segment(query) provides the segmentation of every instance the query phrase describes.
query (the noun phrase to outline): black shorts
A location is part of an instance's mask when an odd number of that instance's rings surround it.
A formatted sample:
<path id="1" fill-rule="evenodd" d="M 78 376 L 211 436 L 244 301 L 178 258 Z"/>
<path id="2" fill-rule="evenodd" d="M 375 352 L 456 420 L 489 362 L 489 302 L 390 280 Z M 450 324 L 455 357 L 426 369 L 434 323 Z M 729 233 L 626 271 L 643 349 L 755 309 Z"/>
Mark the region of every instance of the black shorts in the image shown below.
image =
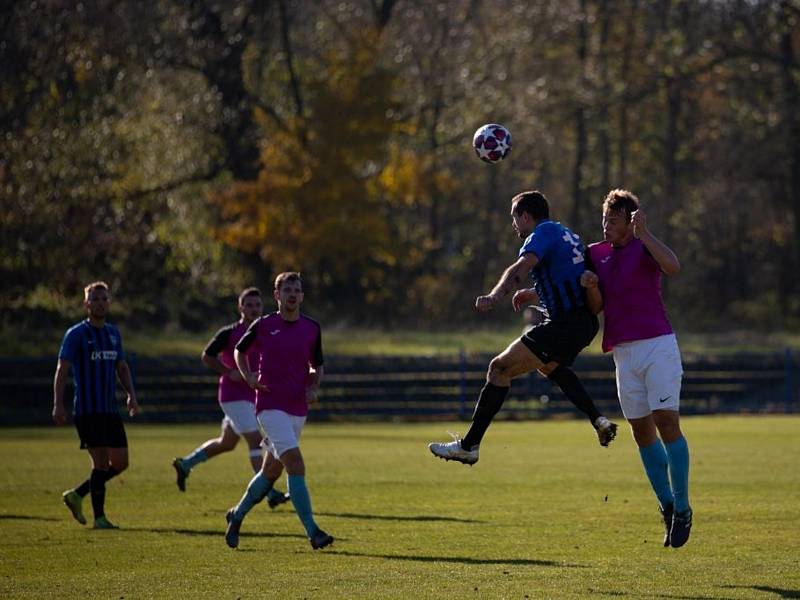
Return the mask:
<path id="1" fill-rule="evenodd" d="M 563 317 L 556 320 L 547 320 L 531 329 L 522 336 L 521 340 L 529 350 L 539 358 L 543 363 L 556 362 L 561 365 L 570 366 L 581 351 L 590 344 L 597 333 L 599 328 L 598 318 L 583 307 L 572 311 Z"/>
<path id="2" fill-rule="evenodd" d="M 128 444 L 126 434 L 120 414 L 85 414 L 83 415 L 75 415 L 74 422 L 81 442 L 80 449 L 93 448 L 127 448 Z"/>

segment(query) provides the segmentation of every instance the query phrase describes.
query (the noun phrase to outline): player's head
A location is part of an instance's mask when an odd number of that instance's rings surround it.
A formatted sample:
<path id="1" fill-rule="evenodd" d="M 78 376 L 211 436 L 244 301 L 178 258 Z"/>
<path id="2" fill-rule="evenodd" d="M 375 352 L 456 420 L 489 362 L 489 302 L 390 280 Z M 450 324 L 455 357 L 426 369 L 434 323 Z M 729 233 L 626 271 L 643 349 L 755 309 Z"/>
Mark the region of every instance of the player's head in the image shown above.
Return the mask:
<path id="1" fill-rule="evenodd" d="M 249 287 L 241 292 L 238 299 L 238 309 L 244 322 L 251 322 L 257 319 L 262 315 L 263 309 L 263 303 L 261 293 L 259 289 L 255 287 Z"/>
<path id="2" fill-rule="evenodd" d="M 84 305 L 90 318 L 100 320 L 105 319 L 108 313 L 110 300 L 108 285 L 102 281 L 95 281 L 84 287 Z"/>
<path id="3" fill-rule="evenodd" d="M 281 312 L 293 313 L 298 311 L 304 297 L 301 275 L 297 272 L 284 272 L 275 277 L 274 296 Z"/>
<path id="4" fill-rule="evenodd" d="M 615 245 L 625 245 L 633 236 L 631 221 L 631 216 L 639 207 L 639 200 L 632 192 L 622 189 L 614 189 L 609 192 L 603 202 L 603 225 L 604 239 Z"/>
<path id="5" fill-rule="evenodd" d="M 512 219 L 512 225 L 515 231 L 520 238 L 527 238 L 538 223 L 549 218 L 549 205 L 547 199 L 541 192 L 535 191 L 527 191 L 516 195 L 512 199 L 511 215 Z"/>

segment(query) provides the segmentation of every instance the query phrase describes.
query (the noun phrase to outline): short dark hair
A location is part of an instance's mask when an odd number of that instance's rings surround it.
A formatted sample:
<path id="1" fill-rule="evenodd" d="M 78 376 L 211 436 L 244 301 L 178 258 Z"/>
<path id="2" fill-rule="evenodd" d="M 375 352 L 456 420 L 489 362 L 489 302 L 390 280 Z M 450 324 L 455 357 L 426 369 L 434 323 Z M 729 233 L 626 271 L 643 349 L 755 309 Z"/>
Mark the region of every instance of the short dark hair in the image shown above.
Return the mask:
<path id="1" fill-rule="evenodd" d="M 302 280 L 299 272 L 283 272 L 278 275 L 275 280 L 274 287 L 275 290 L 280 290 L 280 289 L 284 282 L 298 282 L 302 289 Z"/>
<path id="2" fill-rule="evenodd" d="M 244 301 L 247 297 L 254 296 L 261 297 L 261 293 L 258 287 L 250 287 L 243 290 L 240 294 L 238 298 L 238 302 L 239 306 L 242 306 Z"/>
<path id="3" fill-rule="evenodd" d="M 616 212 L 620 211 L 624 211 L 628 221 L 630 221 L 632 213 L 639 209 L 640 203 L 638 197 L 628 190 L 622 189 L 615 189 L 610 191 L 604 199 L 603 210 L 604 214 L 610 211 Z"/>
<path id="4" fill-rule="evenodd" d="M 89 296 L 93 290 L 98 289 L 104 289 L 108 294 L 109 288 L 108 284 L 103 281 L 95 281 L 85 286 L 84 291 L 84 299 L 88 300 Z"/>
<path id="5" fill-rule="evenodd" d="M 512 199 L 512 210 L 514 214 L 518 216 L 525 212 L 529 213 L 534 220 L 541 221 L 549 218 L 549 205 L 545 195 L 538 191 L 526 191 L 516 195 Z"/>

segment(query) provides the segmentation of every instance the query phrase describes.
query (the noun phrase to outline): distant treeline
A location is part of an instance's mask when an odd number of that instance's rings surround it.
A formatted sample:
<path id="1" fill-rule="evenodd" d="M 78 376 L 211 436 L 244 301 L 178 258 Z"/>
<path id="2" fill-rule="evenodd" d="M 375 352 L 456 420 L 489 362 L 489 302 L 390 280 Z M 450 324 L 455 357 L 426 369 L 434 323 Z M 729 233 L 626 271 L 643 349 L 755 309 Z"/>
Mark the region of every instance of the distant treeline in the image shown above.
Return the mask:
<path id="1" fill-rule="evenodd" d="M 508 215 L 510 196 L 523 189 L 540 188 L 550 198 L 554 214 L 591 242 L 601 238 L 600 203 L 610 188 L 625 187 L 640 195 L 653 231 L 676 250 L 684 270 L 666 286 L 672 317 L 686 327 L 783 327 L 800 322 L 800 1 L 562 0 L 441 0 L 244 0 L 187 2 L 101 0 L 94 2 L 15 2 L 0 8 L 0 307 L 2 322 L 43 326 L 75 317 L 82 285 L 100 277 L 112 284 L 117 316 L 130 323 L 205 328 L 246 284 L 268 285 L 280 270 L 302 270 L 314 316 L 359 324 L 413 323 L 425 326 L 465 322 L 476 294 L 487 290 L 517 250 Z M 501 122 L 513 132 L 511 157 L 496 167 L 479 162 L 470 149 L 472 132 L 485 122 Z"/>

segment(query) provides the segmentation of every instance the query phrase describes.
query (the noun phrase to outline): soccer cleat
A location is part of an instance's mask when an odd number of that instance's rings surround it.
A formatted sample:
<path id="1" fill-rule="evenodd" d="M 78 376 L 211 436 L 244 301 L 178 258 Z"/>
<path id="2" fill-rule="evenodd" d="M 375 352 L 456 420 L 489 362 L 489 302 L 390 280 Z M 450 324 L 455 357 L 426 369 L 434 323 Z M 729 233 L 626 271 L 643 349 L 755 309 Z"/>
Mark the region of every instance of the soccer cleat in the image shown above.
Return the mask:
<path id="1" fill-rule="evenodd" d="M 62 499 L 64 503 L 70 510 L 74 519 L 84 526 L 87 523 L 82 511 L 82 498 L 73 490 L 67 490 L 62 495 Z"/>
<path id="2" fill-rule="evenodd" d="M 665 527 L 665 533 L 663 543 L 664 547 L 670 546 L 670 533 L 672 525 L 673 515 L 673 505 L 669 504 L 664 508 L 659 507 L 659 511 L 663 519 Z"/>
<path id="3" fill-rule="evenodd" d="M 226 514 L 227 526 L 225 536 L 225 541 L 230 548 L 237 548 L 239 543 L 239 532 L 242 521 L 236 519 L 233 507 Z"/>
<path id="4" fill-rule="evenodd" d="M 453 442 L 431 443 L 427 446 L 433 455 L 448 461 L 453 460 L 469 465 L 474 465 L 479 459 L 479 445 L 475 445 L 469 450 L 465 450 L 461 444 L 462 440 L 456 435 L 451 433 L 454 439 Z"/>
<path id="5" fill-rule="evenodd" d="M 308 539 L 313 549 L 315 550 L 324 548 L 330 545 L 334 542 L 334 538 L 322 530 L 317 528 L 316 532 Z"/>
<path id="6" fill-rule="evenodd" d="M 185 492 L 186 487 L 185 484 L 187 477 L 188 479 L 189 472 L 184 468 L 182 458 L 175 458 L 172 465 L 175 469 L 176 473 L 176 482 L 178 487 L 180 491 Z"/>
<path id="7" fill-rule="evenodd" d="M 267 503 L 270 509 L 273 509 L 282 504 L 290 500 L 290 494 L 287 492 L 282 494 L 274 496 L 273 498 L 269 498 Z"/>
<path id="8" fill-rule="evenodd" d="M 93 528 L 96 529 L 102 530 L 119 529 L 119 527 L 110 522 L 105 516 L 100 516 L 102 517 L 95 518 Z"/>
<path id="9" fill-rule="evenodd" d="M 610 421 L 604 416 L 599 416 L 594 423 L 594 426 L 596 430 L 600 445 L 606 447 L 615 439 L 618 426 L 614 423 Z"/>
<path id="10" fill-rule="evenodd" d="M 670 543 L 672 547 L 677 548 L 683 546 L 688 540 L 692 524 L 692 511 L 691 508 L 681 513 L 675 512 L 673 516 L 670 532 Z"/>

